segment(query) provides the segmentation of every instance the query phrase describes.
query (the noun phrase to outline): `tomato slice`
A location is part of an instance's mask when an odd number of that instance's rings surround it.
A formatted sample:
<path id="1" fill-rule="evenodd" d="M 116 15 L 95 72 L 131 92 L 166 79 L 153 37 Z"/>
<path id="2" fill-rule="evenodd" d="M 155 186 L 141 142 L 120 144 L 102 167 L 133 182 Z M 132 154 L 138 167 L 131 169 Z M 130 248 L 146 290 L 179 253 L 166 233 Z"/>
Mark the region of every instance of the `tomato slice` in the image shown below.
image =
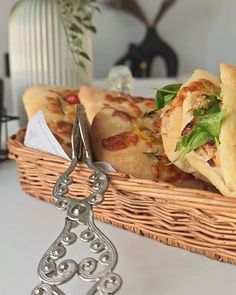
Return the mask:
<path id="1" fill-rule="evenodd" d="M 75 94 L 75 93 L 71 93 L 69 94 L 65 97 L 65 101 L 66 101 L 70 104 L 80 104 L 80 101 L 78 95 Z"/>

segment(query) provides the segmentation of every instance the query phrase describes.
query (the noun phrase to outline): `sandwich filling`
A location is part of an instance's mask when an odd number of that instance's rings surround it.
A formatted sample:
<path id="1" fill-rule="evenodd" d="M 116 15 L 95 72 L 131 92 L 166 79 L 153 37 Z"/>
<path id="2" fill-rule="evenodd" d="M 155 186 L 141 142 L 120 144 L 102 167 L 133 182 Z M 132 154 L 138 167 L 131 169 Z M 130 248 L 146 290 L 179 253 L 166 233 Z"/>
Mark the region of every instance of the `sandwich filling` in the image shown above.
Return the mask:
<path id="1" fill-rule="evenodd" d="M 200 69 L 195 70 L 186 82 L 179 89 L 174 89 L 172 84 L 171 89 L 167 86 L 158 90 L 156 96 L 156 105 L 158 108 L 158 99 L 161 98 L 162 105 L 161 124 L 161 134 L 165 153 L 170 161 L 176 165 L 181 170 L 194 175 L 194 177 L 202 179 L 211 183 L 224 195 L 229 196 L 236 196 L 236 168 L 235 164 L 236 154 L 235 134 L 236 118 L 236 67 L 230 65 L 220 64 L 220 78 L 210 73 Z M 169 100 L 171 93 L 173 98 Z"/>
<path id="2" fill-rule="evenodd" d="M 182 87 L 169 103 L 164 116 L 169 116 L 174 112 L 176 108 L 181 107 L 183 110 L 183 122 L 181 135 L 177 142 L 175 151 L 180 153 L 174 162 L 184 158 L 190 152 L 194 151 L 203 157 L 210 166 L 215 167 L 220 166 L 220 162 L 217 147 L 219 144 L 219 140 L 221 124 L 227 110 L 222 109 L 222 100 L 220 92 L 220 88 L 209 80 L 205 79 L 201 79 L 191 82 L 189 85 Z"/>

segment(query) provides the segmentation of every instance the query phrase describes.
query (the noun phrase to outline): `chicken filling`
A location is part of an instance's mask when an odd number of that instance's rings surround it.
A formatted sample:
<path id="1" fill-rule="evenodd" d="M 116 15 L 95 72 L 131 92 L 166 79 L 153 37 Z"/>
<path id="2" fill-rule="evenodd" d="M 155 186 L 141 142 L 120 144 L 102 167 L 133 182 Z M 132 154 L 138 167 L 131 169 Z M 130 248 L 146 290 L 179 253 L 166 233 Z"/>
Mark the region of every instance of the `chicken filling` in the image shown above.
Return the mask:
<path id="1" fill-rule="evenodd" d="M 219 143 L 219 139 L 221 124 L 227 110 L 222 110 L 222 102 L 219 89 L 215 86 L 210 89 L 208 88 L 209 83 L 205 83 L 205 91 L 201 90 L 200 94 L 196 95 L 193 111 L 194 118 L 186 125 L 182 131 L 181 136 L 177 144 L 176 149 L 180 154 L 177 160 L 192 151 L 196 151 L 203 156 L 210 166 L 214 167 L 218 167 L 220 164 L 217 148 Z M 199 84 L 199 81 L 195 82 Z"/>

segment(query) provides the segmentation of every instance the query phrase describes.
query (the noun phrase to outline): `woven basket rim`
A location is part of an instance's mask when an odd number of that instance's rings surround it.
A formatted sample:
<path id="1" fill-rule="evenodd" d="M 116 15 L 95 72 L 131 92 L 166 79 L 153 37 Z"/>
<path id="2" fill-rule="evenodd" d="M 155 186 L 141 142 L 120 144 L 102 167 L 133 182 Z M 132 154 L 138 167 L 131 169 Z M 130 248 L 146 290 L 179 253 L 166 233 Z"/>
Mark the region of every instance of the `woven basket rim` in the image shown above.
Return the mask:
<path id="1" fill-rule="evenodd" d="M 236 264 L 236 198 L 225 196 L 205 190 L 185 188 L 178 188 L 170 184 L 135 178 L 130 175 L 119 173 L 108 173 L 109 186 L 102 204 L 94 209 L 95 217 L 99 220 L 161 242 L 168 245 L 182 248 L 192 252 L 199 253 L 216 260 Z M 16 161 L 22 190 L 32 197 L 52 203 L 55 201 L 52 192 L 56 181 L 68 166 L 69 160 L 27 147 L 23 144 L 25 131 L 20 129 L 17 134 L 10 137 L 8 144 L 10 158 Z M 70 188 L 70 197 L 78 199 L 91 193 L 89 178 L 91 171 L 86 164 L 79 164 L 72 175 L 74 181 Z"/>
<path id="2" fill-rule="evenodd" d="M 153 193 L 158 193 L 158 194 L 170 192 L 170 199 L 174 194 L 178 196 L 185 197 L 185 196 L 189 198 L 191 195 L 203 201 L 209 202 L 209 200 L 215 201 L 219 204 L 216 205 L 224 206 L 225 208 L 226 202 L 229 207 L 236 207 L 236 198 L 229 196 L 225 196 L 215 192 L 210 192 L 210 191 L 192 188 L 176 187 L 171 184 L 163 182 L 156 182 L 152 180 L 144 179 L 140 179 L 128 174 L 121 173 L 117 172 L 110 172 L 106 174 L 111 178 L 114 179 L 118 178 L 129 179 L 150 189 L 153 189 Z M 26 147 L 23 143 L 23 139 L 22 135 L 25 131 L 25 129 L 20 129 L 17 133 L 10 136 L 8 140 L 9 156 L 10 160 L 15 158 L 11 156 L 11 148 L 15 148 L 18 150 L 28 152 L 31 154 L 35 154 L 38 158 L 45 158 L 49 159 L 53 162 L 68 163 L 69 161 L 61 157 L 38 150 L 32 148 Z M 151 197 L 155 198 L 155 194 Z M 81 164 L 85 167 L 87 165 Z M 21 134 L 21 136 L 18 135 Z"/>

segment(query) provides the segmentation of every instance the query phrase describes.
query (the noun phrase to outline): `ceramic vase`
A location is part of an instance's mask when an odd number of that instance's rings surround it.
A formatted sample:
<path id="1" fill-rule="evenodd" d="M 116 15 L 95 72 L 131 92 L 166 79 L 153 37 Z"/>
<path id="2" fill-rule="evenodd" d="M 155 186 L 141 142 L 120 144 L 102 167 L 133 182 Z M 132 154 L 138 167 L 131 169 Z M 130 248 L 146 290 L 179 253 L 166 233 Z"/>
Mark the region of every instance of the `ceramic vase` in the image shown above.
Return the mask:
<path id="1" fill-rule="evenodd" d="M 73 57 L 68 46 L 64 29 L 60 17 L 56 0 L 21 0 L 13 7 L 9 21 L 9 48 L 11 76 L 11 86 L 14 112 L 20 116 L 20 125 L 23 126 L 26 122 L 26 118 L 22 102 L 22 95 L 26 88 L 33 84 L 47 84 L 62 85 L 73 88 L 77 88 L 81 85 L 90 85 L 93 75 L 92 61 L 86 61 L 86 72 L 74 62 Z M 88 55 L 92 58 L 92 38 L 91 34 L 88 30 L 83 36 L 83 40 L 84 48 Z"/>

